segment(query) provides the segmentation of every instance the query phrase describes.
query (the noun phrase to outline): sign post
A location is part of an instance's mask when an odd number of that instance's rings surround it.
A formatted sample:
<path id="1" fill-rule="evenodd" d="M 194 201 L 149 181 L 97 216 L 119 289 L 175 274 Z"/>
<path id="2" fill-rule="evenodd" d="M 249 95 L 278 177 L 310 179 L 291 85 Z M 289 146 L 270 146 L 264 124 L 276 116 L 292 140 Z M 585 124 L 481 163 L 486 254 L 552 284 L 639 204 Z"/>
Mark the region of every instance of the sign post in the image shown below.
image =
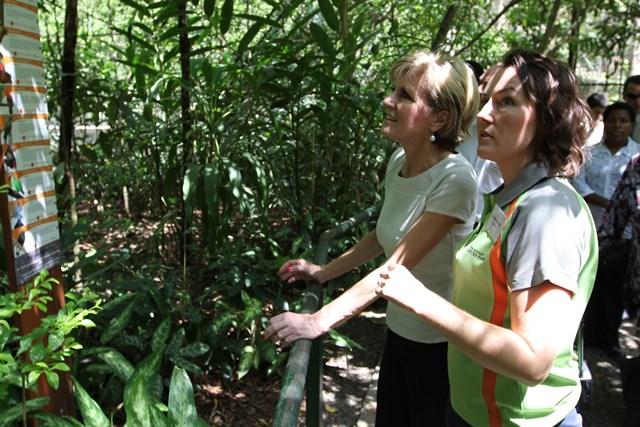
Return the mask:
<path id="1" fill-rule="evenodd" d="M 10 289 L 14 292 L 20 290 L 43 270 L 48 269 L 51 275 L 60 282 L 53 289 L 53 299 L 48 306 L 48 314 L 36 309 L 23 313 L 15 320 L 22 336 L 39 326 L 41 317 L 58 311 L 65 304 L 60 265 L 60 246 L 56 198 L 48 126 L 48 114 L 38 19 L 38 0 L 0 0 L 0 143 L 2 158 L 0 165 L 0 181 L 8 187 L 7 192 L 0 195 L 0 215 L 2 223 Z M 57 390 L 51 389 L 42 375 L 38 381 L 38 395 L 51 398 L 45 410 L 60 415 L 71 415 L 74 411 L 70 376 L 63 372 L 60 376 L 60 384 Z"/>

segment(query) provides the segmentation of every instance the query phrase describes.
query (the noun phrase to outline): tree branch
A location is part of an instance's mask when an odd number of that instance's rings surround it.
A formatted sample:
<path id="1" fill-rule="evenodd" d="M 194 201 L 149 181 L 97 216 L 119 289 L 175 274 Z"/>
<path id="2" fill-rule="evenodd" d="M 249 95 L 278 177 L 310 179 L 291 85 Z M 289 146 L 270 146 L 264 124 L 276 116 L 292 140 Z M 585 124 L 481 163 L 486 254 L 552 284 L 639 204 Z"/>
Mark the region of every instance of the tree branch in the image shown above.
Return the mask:
<path id="1" fill-rule="evenodd" d="M 491 21 L 486 27 L 472 38 L 468 43 L 455 53 L 456 56 L 458 56 L 469 48 L 474 44 L 488 31 L 493 27 L 506 12 L 514 6 L 523 0 L 511 0 L 511 2 L 504 7 Z"/>

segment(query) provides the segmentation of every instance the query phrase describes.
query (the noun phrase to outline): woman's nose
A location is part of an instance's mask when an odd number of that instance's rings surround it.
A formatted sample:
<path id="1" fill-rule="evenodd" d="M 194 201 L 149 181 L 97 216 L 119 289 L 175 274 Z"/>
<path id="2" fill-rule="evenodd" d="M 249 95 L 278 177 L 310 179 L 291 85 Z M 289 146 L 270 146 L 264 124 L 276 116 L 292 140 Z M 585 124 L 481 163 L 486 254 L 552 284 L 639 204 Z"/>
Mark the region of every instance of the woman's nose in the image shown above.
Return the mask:
<path id="1" fill-rule="evenodd" d="M 384 98 L 382 103 L 385 108 L 392 108 L 395 104 L 395 100 L 393 95 L 389 95 Z"/>
<path id="2" fill-rule="evenodd" d="M 490 99 L 483 105 L 482 105 L 480 110 L 477 115 L 478 120 L 490 121 L 491 119 L 492 107 L 492 103 Z"/>

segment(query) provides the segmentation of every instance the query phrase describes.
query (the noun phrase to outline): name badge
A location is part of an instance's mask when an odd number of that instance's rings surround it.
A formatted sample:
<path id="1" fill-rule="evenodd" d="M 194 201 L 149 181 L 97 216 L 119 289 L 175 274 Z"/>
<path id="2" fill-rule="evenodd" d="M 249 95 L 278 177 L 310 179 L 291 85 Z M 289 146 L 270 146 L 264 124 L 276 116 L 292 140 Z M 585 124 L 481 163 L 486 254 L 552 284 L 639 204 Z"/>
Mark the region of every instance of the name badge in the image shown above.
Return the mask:
<path id="1" fill-rule="evenodd" d="M 486 230 L 494 243 L 499 235 L 506 218 L 506 216 L 502 209 L 497 205 L 495 205 L 492 211 L 486 226 Z"/>

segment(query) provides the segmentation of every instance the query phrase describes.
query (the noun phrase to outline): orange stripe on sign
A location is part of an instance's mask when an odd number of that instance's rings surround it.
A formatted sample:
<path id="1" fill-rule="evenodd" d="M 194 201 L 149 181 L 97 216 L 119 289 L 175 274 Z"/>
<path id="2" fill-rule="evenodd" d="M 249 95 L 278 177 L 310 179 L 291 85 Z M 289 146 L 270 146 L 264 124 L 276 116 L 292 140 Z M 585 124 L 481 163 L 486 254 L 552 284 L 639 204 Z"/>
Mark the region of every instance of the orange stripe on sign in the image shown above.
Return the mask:
<path id="1" fill-rule="evenodd" d="M 17 29 L 15 28 L 5 27 L 7 34 L 14 34 L 24 36 L 38 41 L 41 39 L 40 38 L 39 34 L 22 30 Z"/>
<path id="2" fill-rule="evenodd" d="M 9 202 L 10 210 L 16 206 L 22 206 L 28 203 L 36 200 L 40 200 L 49 197 L 54 197 L 56 193 L 54 189 L 50 191 L 36 194 L 18 199 Z"/>
<path id="3" fill-rule="evenodd" d="M 13 114 L 11 117 L 12 121 L 22 120 L 35 119 L 48 119 L 50 115 L 41 113 L 39 114 Z"/>
<path id="4" fill-rule="evenodd" d="M 21 233 L 32 229 L 38 226 L 52 222 L 59 220 L 58 219 L 58 215 L 53 215 L 55 216 L 48 217 L 35 222 L 26 226 L 19 227 L 12 230 L 12 235 L 14 240 L 17 240 Z"/>
<path id="5" fill-rule="evenodd" d="M 43 67 L 43 63 L 44 62 L 25 58 L 14 57 L 4 56 L 6 57 L 2 57 L 2 63 L 6 65 L 7 64 L 11 63 L 22 64 L 33 65 L 41 68 Z"/>
<path id="6" fill-rule="evenodd" d="M 9 87 L 9 92 L 14 92 L 18 91 L 27 92 L 32 92 L 37 93 L 46 94 L 47 90 L 46 88 L 39 86 L 27 86 L 15 85 Z"/>
<path id="7" fill-rule="evenodd" d="M 492 283 L 494 296 L 493 307 L 490 319 L 490 323 L 495 325 L 502 326 L 505 320 L 508 303 L 508 290 L 506 280 L 506 270 L 501 260 L 501 236 L 499 236 L 490 251 L 490 263 L 492 275 Z M 497 374 L 486 368 L 483 371 L 482 392 L 483 398 L 487 406 L 490 427 L 502 427 L 502 420 L 500 412 L 496 402 L 495 393 L 497 381 Z M 509 207 L 505 215 L 505 223 L 512 214 L 516 205 L 516 200 Z"/>
<path id="8" fill-rule="evenodd" d="M 34 173 L 41 172 L 48 172 L 53 170 L 53 165 L 48 165 L 50 166 L 46 166 L 35 168 L 30 169 L 22 171 L 16 171 L 15 176 L 20 177 Z"/>
<path id="9" fill-rule="evenodd" d="M 37 13 L 38 12 L 38 8 L 37 7 L 14 0 L 4 0 L 4 4 L 9 4 L 21 7 L 25 9 L 27 9 Z"/>
<path id="10" fill-rule="evenodd" d="M 50 141 L 48 140 L 37 140 L 33 141 L 23 142 L 17 143 L 13 143 L 13 149 L 16 150 L 23 148 L 35 146 L 46 146 L 50 145 Z"/>

